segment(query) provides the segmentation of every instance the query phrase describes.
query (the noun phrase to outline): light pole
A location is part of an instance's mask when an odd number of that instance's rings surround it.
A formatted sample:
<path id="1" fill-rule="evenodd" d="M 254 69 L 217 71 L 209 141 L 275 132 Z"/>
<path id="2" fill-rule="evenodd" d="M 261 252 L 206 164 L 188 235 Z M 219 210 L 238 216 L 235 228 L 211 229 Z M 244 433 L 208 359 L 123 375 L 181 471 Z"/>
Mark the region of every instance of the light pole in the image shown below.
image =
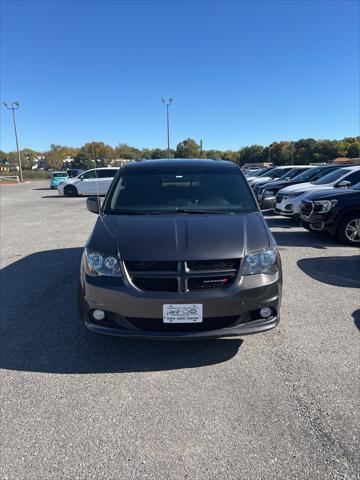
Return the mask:
<path id="1" fill-rule="evenodd" d="M 294 142 L 291 142 L 291 148 L 292 146 L 291 155 L 292 161 L 292 165 L 294 165 L 294 149 L 295 145 Z"/>
<path id="2" fill-rule="evenodd" d="M 173 100 L 172 98 L 162 98 L 161 100 L 164 105 L 166 106 L 167 118 L 167 141 L 168 157 L 170 160 L 170 141 L 169 122 L 169 106 L 172 104 Z"/>
<path id="3" fill-rule="evenodd" d="M 14 127 L 16 143 L 17 153 L 19 166 L 20 180 L 22 183 L 23 181 L 23 177 L 21 159 L 19 147 L 18 137 L 16 124 L 15 111 L 19 109 L 19 102 L 13 102 L 11 106 L 10 106 L 5 102 L 3 102 L 4 107 L 8 109 L 8 110 L 12 110 Z"/>

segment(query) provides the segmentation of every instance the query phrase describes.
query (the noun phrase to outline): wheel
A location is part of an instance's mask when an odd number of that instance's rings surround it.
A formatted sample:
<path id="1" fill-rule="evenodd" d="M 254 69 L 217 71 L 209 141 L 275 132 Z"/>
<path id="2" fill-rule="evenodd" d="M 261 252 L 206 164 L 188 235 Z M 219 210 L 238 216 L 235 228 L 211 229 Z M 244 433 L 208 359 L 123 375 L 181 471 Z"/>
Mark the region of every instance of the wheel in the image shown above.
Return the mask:
<path id="1" fill-rule="evenodd" d="M 340 224 L 338 228 L 338 237 L 341 242 L 349 244 L 355 246 L 360 246 L 360 212 L 356 212 L 348 215 L 344 217 Z"/>
<path id="2" fill-rule="evenodd" d="M 65 196 L 74 197 L 78 196 L 78 192 L 76 187 L 72 185 L 67 185 L 64 190 L 64 194 Z"/>

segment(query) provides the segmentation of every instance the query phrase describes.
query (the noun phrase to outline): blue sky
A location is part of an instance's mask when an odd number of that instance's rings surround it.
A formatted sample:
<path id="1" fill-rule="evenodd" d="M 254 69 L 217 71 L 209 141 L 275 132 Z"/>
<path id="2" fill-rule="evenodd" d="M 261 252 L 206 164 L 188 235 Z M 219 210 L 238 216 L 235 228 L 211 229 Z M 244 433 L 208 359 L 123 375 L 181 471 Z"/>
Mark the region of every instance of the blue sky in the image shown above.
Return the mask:
<path id="1" fill-rule="evenodd" d="M 18 100 L 22 105 L 17 117 L 21 146 L 44 150 L 52 143 L 79 146 L 90 140 L 100 140 L 110 144 L 126 143 L 139 147 L 166 147 L 165 110 L 160 101 L 162 96 L 173 96 L 175 101 L 171 108 L 171 147 L 185 138 L 203 139 L 204 148 L 235 149 L 251 143 L 268 144 L 277 140 L 294 140 L 305 137 L 330 138 L 359 135 L 359 2 L 350 0 L 292 1 L 131 1 L 13 1 L 2 1 L 1 30 L 1 100 Z M 6 151 L 15 149 L 10 112 L 1 107 L 1 148 Z"/>

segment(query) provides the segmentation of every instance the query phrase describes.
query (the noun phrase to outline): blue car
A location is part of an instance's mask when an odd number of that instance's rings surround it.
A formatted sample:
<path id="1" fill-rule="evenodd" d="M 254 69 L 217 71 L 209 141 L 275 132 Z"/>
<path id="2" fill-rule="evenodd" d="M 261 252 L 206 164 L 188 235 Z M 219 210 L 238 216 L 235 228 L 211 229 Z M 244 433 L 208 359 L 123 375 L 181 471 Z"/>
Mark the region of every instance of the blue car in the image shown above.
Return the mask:
<path id="1" fill-rule="evenodd" d="M 61 183 L 65 182 L 68 178 L 68 174 L 66 172 L 62 171 L 56 171 L 52 172 L 50 183 L 50 188 L 54 189 L 58 187 Z"/>

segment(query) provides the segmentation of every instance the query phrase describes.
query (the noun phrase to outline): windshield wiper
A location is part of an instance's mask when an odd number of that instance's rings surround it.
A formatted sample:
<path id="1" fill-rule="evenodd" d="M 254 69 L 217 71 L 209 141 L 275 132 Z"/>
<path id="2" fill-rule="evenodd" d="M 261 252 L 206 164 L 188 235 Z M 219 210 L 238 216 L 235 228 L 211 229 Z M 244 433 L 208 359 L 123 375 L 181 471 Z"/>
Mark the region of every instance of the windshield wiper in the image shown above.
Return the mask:
<path id="1" fill-rule="evenodd" d="M 158 212 L 151 211 L 147 211 L 128 209 L 108 209 L 104 210 L 105 215 L 106 214 L 129 215 L 141 215 L 154 214 Z"/>
<path id="2" fill-rule="evenodd" d="M 197 214 L 232 214 L 237 213 L 233 211 L 219 210 L 210 210 L 190 209 L 185 209 L 179 208 L 175 210 L 168 213 L 178 213 Z"/>

